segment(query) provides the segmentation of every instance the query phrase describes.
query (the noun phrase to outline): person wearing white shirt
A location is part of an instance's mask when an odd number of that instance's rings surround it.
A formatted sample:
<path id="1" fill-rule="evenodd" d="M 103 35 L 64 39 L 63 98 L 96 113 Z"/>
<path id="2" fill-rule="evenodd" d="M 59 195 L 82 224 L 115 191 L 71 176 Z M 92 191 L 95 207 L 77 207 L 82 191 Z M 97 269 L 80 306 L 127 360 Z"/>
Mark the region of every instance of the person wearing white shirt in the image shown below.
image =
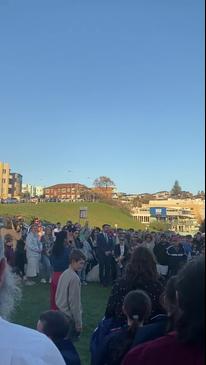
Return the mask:
<path id="1" fill-rule="evenodd" d="M 61 225 L 62 224 L 58 222 L 56 225 L 56 229 L 55 227 L 52 234 L 55 242 L 56 238 L 56 237 L 58 233 L 62 231 Z"/>
<path id="2" fill-rule="evenodd" d="M 35 283 L 30 279 L 37 277 L 39 273 L 40 269 L 40 264 L 42 248 L 42 244 L 39 238 L 38 233 L 38 226 L 36 225 L 32 225 L 30 229 L 30 231 L 26 239 L 26 246 L 25 244 L 26 251 L 27 263 L 26 276 L 28 280 L 27 281 L 27 285 L 31 285 Z"/>
<path id="3" fill-rule="evenodd" d="M 12 312 L 15 306 L 20 300 L 21 296 L 21 292 L 16 282 L 15 276 L 11 272 L 4 256 L 4 250 L 2 237 L 0 235 L 0 365 L 66 365 L 59 351 L 48 337 L 34 330 L 8 322 L 8 319 Z"/>

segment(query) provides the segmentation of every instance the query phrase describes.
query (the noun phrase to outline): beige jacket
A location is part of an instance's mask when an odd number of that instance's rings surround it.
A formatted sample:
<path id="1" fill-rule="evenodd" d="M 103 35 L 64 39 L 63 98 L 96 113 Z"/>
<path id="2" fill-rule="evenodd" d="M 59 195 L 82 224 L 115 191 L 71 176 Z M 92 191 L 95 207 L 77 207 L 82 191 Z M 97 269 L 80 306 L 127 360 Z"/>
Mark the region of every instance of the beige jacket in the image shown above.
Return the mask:
<path id="1" fill-rule="evenodd" d="M 14 228 L 10 229 L 8 229 L 4 227 L 3 226 L 0 230 L 0 236 L 2 239 L 4 243 L 5 236 L 8 235 L 12 236 L 13 240 L 13 246 L 14 250 L 16 248 L 17 240 L 20 240 L 22 238 L 22 234 L 21 232 L 17 232 Z"/>
<path id="2" fill-rule="evenodd" d="M 75 271 L 70 267 L 64 271 L 60 277 L 57 288 L 55 299 L 57 307 L 70 318 L 74 321 L 76 326 L 82 327 L 82 317 L 81 294 L 81 283 L 79 277 Z"/>

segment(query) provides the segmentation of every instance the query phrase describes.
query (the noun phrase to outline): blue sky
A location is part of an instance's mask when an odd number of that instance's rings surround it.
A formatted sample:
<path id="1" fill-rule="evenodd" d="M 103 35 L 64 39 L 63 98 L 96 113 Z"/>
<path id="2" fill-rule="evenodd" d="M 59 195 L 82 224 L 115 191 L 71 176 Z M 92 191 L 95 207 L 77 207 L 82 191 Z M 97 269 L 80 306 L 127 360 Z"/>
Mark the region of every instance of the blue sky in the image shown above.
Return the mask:
<path id="1" fill-rule="evenodd" d="M 109 176 L 116 183 L 118 190 L 130 193 L 151 192 L 170 189 L 177 178 L 183 189 L 195 192 L 204 189 L 204 51 L 204 20 L 203 16 L 204 4 L 202 0 L 68 0 L 0 0 L 0 9 L 0 160 L 10 162 L 11 169 L 23 173 L 24 182 L 45 185 L 63 182 L 80 182 L 90 186 L 95 178 L 102 175 Z"/>

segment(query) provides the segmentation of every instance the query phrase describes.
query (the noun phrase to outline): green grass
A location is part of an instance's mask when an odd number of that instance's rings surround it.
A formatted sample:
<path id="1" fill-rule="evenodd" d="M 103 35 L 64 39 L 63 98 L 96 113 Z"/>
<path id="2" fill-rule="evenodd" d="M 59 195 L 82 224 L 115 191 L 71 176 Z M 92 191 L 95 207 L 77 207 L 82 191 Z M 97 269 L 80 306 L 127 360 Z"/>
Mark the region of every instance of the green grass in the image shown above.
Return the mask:
<path id="1" fill-rule="evenodd" d="M 88 207 L 88 218 L 90 226 L 99 226 L 101 227 L 103 223 L 110 223 L 113 227 L 116 223 L 118 227 L 129 228 L 134 228 L 138 229 L 141 228 L 141 224 L 133 220 L 133 218 L 126 212 L 122 209 L 105 203 L 95 203 L 83 202 L 81 203 L 40 203 L 36 205 L 31 203 L 21 204 L 7 204 L 9 205 L 0 204 L 0 216 L 8 215 L 12 216 L 19 215 L 23 216 L 26 220 L 26 221 L 30 222 L 32 218 L 37 216 L 42 219 L 50 222 L 55 223 L 59 221 L 63 224 L 69 219 L 75 222 L 79 222 L 79 207 Z"/>
<path id="2" fill-rule="evenodd" d="M 75 345 L 80 355 L 82 365 L 90 365 L 89 343 L 91 334 L 95 328 L 97 324 L 102 317 L 104 313 L 106 304 L 109 294 L 110 289 L 103 288 L 96 284 L 90 284 L 86 287 L 82 287 L 83 322 L 84 323 L 83 332 L 79 342 L 75 343 Z M 40 313 L 44 311 L 49 309 L 49 285 L 41 284 L 37 284 L 36 286 L 28 287 L 23 287 L 23 298 L 21 304 L 17 309 L 13 316 L 12 321 L 18 324 L 24 325 L 31 328 L 36 328 L 36 326 Z"/>

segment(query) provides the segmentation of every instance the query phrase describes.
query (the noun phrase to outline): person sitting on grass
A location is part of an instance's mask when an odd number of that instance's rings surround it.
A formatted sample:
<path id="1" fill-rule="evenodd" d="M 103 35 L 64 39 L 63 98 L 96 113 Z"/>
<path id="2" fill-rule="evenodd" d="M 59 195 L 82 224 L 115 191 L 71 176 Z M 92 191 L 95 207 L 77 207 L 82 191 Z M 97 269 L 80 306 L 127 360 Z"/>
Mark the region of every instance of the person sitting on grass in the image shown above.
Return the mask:
<path id="1" fill-rule="evenodd" d="M 40 315 L 39 320 L 37 324 L 37 330 L 42 333 L 48 336 L 54 343 L 59 350 L 63 357 L 66 365 L 81 365 L 80 359 L 78 354 L 73 344 L 67 337 L 69 325 L 69 321 L 67 317 L 63 313 L 59 311 L 51 310 L 44 312 Z"/>
<path id="2" fill-rule="evenodd" d="M 175 321 L 175 331 L 173 331 L 164 336 L 136 347 L 127 354 L 122 364 L 125 365 L 134 365 L 132 364 L 145 365 L 155 364 L 162 365 L 166 364 L 169 365 L 181 365 L 184 363 L 188 365 L 204 365 L 205 323 L 205 289 L 204 285 L 205 269 L 205 261 L 203 257 L 190 261 L 186 266 L 181 269 L 177 276 L 176 283 L 176 292 L 177 308 L 179 312 Z"/>

